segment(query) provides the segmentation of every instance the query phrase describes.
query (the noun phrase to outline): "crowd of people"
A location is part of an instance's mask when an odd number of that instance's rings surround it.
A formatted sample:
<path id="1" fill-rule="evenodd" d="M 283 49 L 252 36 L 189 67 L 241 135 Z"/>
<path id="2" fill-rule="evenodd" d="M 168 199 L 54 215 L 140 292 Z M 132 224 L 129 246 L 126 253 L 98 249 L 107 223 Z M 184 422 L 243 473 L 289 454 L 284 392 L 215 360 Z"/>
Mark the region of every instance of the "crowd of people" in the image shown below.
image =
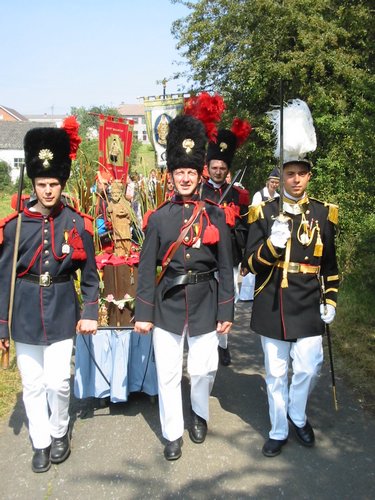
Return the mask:
<path id="1" fill-rule="evenodd" d="M 323 359 L 322 335 L 335 316 L 339 278 L 335 250 L 336 206 L 313 199 L 307 193 L 313 167 L 307 156 L 315 147 L 294 144 L 295 148 L 284 152 L 284 162 L 268 176 L 265 187 L 255 194 L 251 204 L 247 190 L 228 179 L 236 151 L 250 133 L 251 127 L 244 124 L 239 139 L 238 121 L 233 129 L 219 129 L 216 137 L 210 137 L 203 123 L 194 116 L 183 114 L 170 121 L 166 144 L 167 170 L 162 177 L 154 168 L 146 179 L 138 174 L 131 175 L 123 191 L 101 172 L 97 175 L 95 217 L 105 231 L 110 232 L 115 212 L 119 214 L 116 199 L 133 210 L 140 226 L 143 213 L 148 209 L 148 217 L 143 220 L 143 237 L 138 273 L 134 331 L 144 335 L 152 334 L 158 381 L 159 412 L 166 460 L 173 461 L 182 457 L 184 419 L 181 389 L 184 345 L 188 346 L 187 369 L 190 379 L 189 437 L 195 444 L 203 444 L 208 433 L 209 401 L 219 362 L 225 366 L 235 362 L 229 350 L 228 335 L 233 325 L 239 272 L 255 280 L 250 330 L 259 336 L 263 348 L 271 429 L 262 451 L 266 457 L 276 457 L 287 442 L 290 427 L 303 446 L 312 447 L 315 441 L 314 431 L 306 415 L 307 400 L 317 380 Z M 15 213 L 0 223 L 0 348 L 4 351 L 9 347 L 9 330 L 15 342 L 18 366 L 22 377 L 23 395 L 33 449 L 32 468 L 33 472 L 46 472 L 53 463 L 62 463 L 70 454 L 69 413 L 69 366 L 74 334 L 94 334 L 97 328 L 99 287 L 95 259 L 92 219 L 72 208 L 61 195 L 70 174 L 71 160 L 71 138 L 65 129 L 32 129 L 24 139 L 27 174 L 32 181 L 36 196 L 28 202 L 19 219 Z M 81 272 L 82 305 L 78 302 L 73 280 L 77 269 Z M 11 271 L 14 254 L 16 265 L 15 276 Z M 313 122 L 301 100 L 298 104 Z M 121 244 L 120 251 L 128 252 L 128 245 Z M 289 383 L 288 374 L 290 362 L 293 374 Z M 284 134 L 288 134 L 288 120 L 284 126 Z"/>

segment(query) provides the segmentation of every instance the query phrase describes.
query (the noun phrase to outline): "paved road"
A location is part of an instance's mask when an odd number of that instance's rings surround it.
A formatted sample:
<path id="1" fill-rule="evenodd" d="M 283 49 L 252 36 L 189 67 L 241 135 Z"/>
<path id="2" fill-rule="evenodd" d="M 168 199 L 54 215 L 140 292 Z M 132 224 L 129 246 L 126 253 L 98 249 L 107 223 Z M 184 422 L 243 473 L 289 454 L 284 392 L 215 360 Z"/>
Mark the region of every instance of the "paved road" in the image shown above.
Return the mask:
<path id="1" fill-rule="evenodd" d="M 33 474 L 30 468 L 31 453 L 21 395 L 10 417 L 0 423 L 1 452 L 0 457 L 1 482 L 0 491 L 1 499 L 145 499 L 281 499 L 358 500 L 375 498 L 375 419 L 362 411 L 338 375 L 337 390 L 340 408 L 337 413 L 333 408 L 328 362 L 310 402 L 309 418 L 316 431 L 316 446 L 311 449 L 301 447 L 292 434 L 280 457 L 264 458 L 261 451 L 269 426 L 262 357 L 257 336 L 249 333 L 250 303 L 238 303 L 235 328 L 230 340 L 233 362 L 230 367 L 220 367 L 211 399 L 211 418 L 208 437 L 203 445 L 192 444 L 185 430 L 182 458 L 174 463 L 164 460 L 157 406 L 146 395 L 133 394 L 127 403 L 101 407 L 99 400 L 72 401 L 73 440 L 71 457 L 64 463 L 53 467 L 45 474 Z M 184 378 L 184 390 L 187 416 L 188 412 L 188 381 Z"/>

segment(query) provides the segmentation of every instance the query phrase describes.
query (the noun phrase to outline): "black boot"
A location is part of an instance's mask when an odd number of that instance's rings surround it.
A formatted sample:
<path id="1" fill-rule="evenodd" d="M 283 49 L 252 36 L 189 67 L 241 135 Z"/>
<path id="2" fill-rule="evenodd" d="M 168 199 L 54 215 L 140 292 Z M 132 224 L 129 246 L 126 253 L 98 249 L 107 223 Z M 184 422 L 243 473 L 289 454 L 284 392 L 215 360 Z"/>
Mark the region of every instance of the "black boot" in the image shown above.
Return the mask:
<path id="1" fill-rule="evenodd" d="M 51 462 L 55 464 L 61 463 L 67 459 L 70 454 L 70 443 L 69 430 L 64 436 L 60 438 L 56 438 L 52 437 L 51 452 Z"/>
<path id="2" fill-rule="evenodd" d="M 191 425 L 189 429 L 189 434 L 190 438 L 193 442 L 198 444 L 203 443 L 206 437 L 207 433 L 207 421 L 192 411 L 192 420 Z"/>
<path id="3" fill-rule="evenodd" d="M 303 446 L 310 447 L 314 446 L 315 441 L 315 437 L 313 429 L 310 423 L 306 419 L 306 424 L 302 427 L 298 427 L 288 415 L 287 417 L 291 425 L 295 432 L 295 434 L 298 440 Z"/>
<path id="4" fill-rule="evenodd" d="M 274 457 L 280 454 L 283 446 L 287 443 L 287 439 L 281 440 L 277 440 L 269 438 L 265 443 L 262 449 L 262 452 L 264 456 L 269 457 Z"/>
<path id="5" fill-rule="evenodd" d="M 165 458 L 169 461 L 171 461 L 176 460 L 180 458 L 182 454 L 181 445 L 182 447 L 183 442 L 182 438 L 179 438 L 173 441 L 167 441 L 165 446 L 164 453 Z"/>
<path id="6" fill-rule="evenodd" d="M 32 468 L 33 472 L 38 473 L 40 473 L 45 472 L 49 470 L 51 466 L 51 461 L 50 456 L 51 446 L 49 446 L 49 447 L 41 449 L 34 449 L 34 454 L 32 460 Z"/>

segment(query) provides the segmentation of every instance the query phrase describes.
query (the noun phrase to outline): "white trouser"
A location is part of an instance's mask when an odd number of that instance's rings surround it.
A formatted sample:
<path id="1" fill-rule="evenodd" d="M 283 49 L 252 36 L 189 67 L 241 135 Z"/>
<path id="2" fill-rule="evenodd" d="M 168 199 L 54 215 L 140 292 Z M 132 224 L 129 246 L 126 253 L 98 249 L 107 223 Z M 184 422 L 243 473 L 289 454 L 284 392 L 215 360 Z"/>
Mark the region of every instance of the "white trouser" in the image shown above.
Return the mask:
<path id="1" fill-rule="evenodd" d="M 159 405 L 159 412 L 163 437 L 172 442 L 181 437 L 184 431 L 184 425 L 181 386 L 183 359 L 184 339 L 187 336 L 188 344 L 187 370 L 190 377 L 190 386 L 191 406 L 193 411 L 207 421 L 209 420 L 209 398 L 214 382 L 218 365 L 218 336 L 216 331 L 193 337 L 187 335 L 185 330 L 181 336 L 169 332 L 155 326 L 153 333 L 153 341 L 158 381 Z"/>
<path id="2" fill-rule="evenodd" d="M 233 267 L 234 288 L 235 297 L 234 301 L 235 305 L 239 299 L 239 289 L 238 280 L 240 265 L 238 265 Z M 224 349 L 227 349 L 228 345 L 228 334 L 220 334 L 219 337 L 219 346 Z"/>
<path id="3" fill-rule="evenodd" d="M 238 265 L 233 267 L 233 271 L 234 287 L 234 291 L 235 295 L 234 299 L 234 303 L 237 303 L 239 299 L 239 284 L 238 282 L 240 267 L 239 263 Z"/>
<path id="4" fill-rule="evenodd" d="M 35 449 L 47 448 L 51 443 L 51 437 L 59 438 L 65 435 L 68 429 L 69 419 L 70 379 L 70 366 L 73 344 L 73 339 L 68 339 L 46 346 L 32 345 L 16 342 L 17 365 L 21 374 L 23 389 L 23 399 L 29 423 L 29 434 Z"/>
<path id="5" fill-rule="evenodd" d="M 303 427 L 306 422 L 306 408 L 308 397 L 315 385 L 321 369 L 323 359 L 322 336 L 317 336 L 299 339 L 295 342 L 282 341 L 260 336 L 264 353 L 269 411 L 271 423 L 270 438 L 280 440 L 286 439 L 288 435 L 288 428 L 287 413 L 298 427 Z M 288 386 L 288 371 L 290 357 L 292 361 L 293 373 L 289 390 Z"/>

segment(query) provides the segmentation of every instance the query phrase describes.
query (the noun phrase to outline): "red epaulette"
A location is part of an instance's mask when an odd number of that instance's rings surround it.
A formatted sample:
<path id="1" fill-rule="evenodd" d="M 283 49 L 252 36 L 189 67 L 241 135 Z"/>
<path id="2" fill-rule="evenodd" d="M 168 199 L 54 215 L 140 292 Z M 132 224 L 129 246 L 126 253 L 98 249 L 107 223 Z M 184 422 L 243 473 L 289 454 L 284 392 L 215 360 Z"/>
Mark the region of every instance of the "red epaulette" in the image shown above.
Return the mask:
<path id="1" fill-rule="evenodd" d="M 0 220 L 0 246 L 3 242 L 4 236 L 4 228 L 7 223 L 12 220 L 18 216 L 18 213 L 16 212 L 10 214 L 4 218 Z"/>
<path id="2" fill-rule="evenodd" d="M 243 188 L 234 185 L 233 187 L 239 194 L 239 205 L 243 205 L 248 206 L 250 203 L 250 195 L 249 191 Z"/>
<path id="3" fill-rule="evenodd" d="M 84 222 L 84 228 L 92 237 L 94 234 L 94 229 L 93 224 L 94 218 L 91 216 L 85 213 L 70 205 L 66 205 L 67 207 L 78 214 L 83 218 Z"/>
<path id="4" fill-rule="evenodd" d="M 21 196 L 20 207 L 20 211 L 23 211 L 25 207 L 26 203 L 30 198 L 30 195 L 28 194 L 22 194 Z M 17 210 L 18 198 L 18 193 L 14 193 L 11 198 L 11 207 L 15 210 Z"/>

